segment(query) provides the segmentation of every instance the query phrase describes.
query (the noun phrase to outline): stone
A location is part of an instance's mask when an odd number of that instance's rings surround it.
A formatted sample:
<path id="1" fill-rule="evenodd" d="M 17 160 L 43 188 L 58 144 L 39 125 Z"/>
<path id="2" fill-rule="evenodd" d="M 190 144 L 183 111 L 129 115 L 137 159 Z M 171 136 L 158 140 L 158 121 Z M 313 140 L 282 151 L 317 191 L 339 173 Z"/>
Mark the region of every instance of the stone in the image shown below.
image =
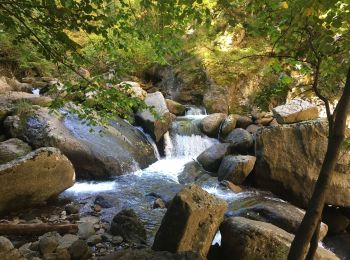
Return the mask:
<path id="1" fill-rule="evenodd" d="M 220 165 L 218 172 L 218 181 L 227 180 L 234 184 L 239 185 L 243 183 L 249 174 L 250 174 L 254 167 L 256 159 L 256 157 L 248 155 L 229 155 L 224 157 Z"/>
<path id="2" fill-rule="evenodd" d="M 243 191 L 242 188 L 236 185 L 229 181 L 225 180 L 224 180 L 220 182 L 220 186 L 221 185 L 225 187 L 235 193 L 239 193 Z"/>
<path id="3" fill-rule="evenodd" d="M 69 234 L 65 234 L 64 236 L 60 238 L 58 242 L 59 242 L 59 244 L 57 248 L 59 249 L 63 248 L 61 249 L 68 249 L 75 241 L 79 240 L 79 237 L 77 235 Z"/>
<path id="4" fill-rule="evenodd" d="M 261 118 L 257 120 L 254 121 L 255 124 L 265 126 L 271 125 L 270 124 L 273 120 L 275 118 L 271 117 L 265 117 Z"/>
<path id="5" fill-rule="evenodd" d="M 128 250 L 123 250 L 116 252 L 113 253 L 102 258 L 102 260 L 117 260 L 115 259 L 122 260 L 146 260 L 144 259 L 151 260 L 204 260 L 204 258 L 199 256 L 196 254 L 192 252 L 184 252 L 176 253 L 176 254 L 168 252 L 162 251 L 153 251 L 149 249 L 126 249 Z"/>
<path id="6" fill-rule="evenodd" d="M 168 251 L 174 253 L 190 251 L 196 252 L 201 256 L 206 257 L 210 248 L 213 239 L 221 222 L 222 222 L 227 206 L 226 202 L 208 193 L 196 185 L 189 185 L 179 192 L 174 198 L 164 217 L 155 237 L 152 249 L 158 251 Z"/>
<path id="7" fill-rule="evenodd" d="M 143 224 L 138 217 L 135 212 L 131 209 L 124 209 L 118 213 L 113 219 L 111 225 L 110 231 L 112 235 L 119 236 L 123 237 L 123 239 L 129 242 L 140 243 L 145 243 L 147 237 L 146 234 L 146 230 Z"/>
<path id="8" fill-rule="evenodd" d="M 0 93 L 5 93 L 13 90 L 13 89 L 7 82 L 5 78 L 6 77 L 0 77 Z"/>
<path id="9" fill-rule="evenodd" d="M 76 241 L 69 247 L 69 252 L 72 260 L 84 260 L 88 259 L 91 255 L 91 252 L 86 242 L 80 239 Z"/>
<path id="10" fill-rule="evenodd" d="M 283 198 L 301 207 L 307 207 L 310 198 L 315 184 L 326 152 L 327 146 L 328 125 L 326 121 L 316 120 L 301 123 L 262 128 L 257 132 L 255 149 L 257 159 L 255 168 L 254 181 L 257 186 L 271 191 Z M 331 182 L 326 195 L 326 204 L 346 207 L 350 207 L 350 177 L 348 164 L 349 160 L 349 151 L 342 150 Z"/>
<path id="11" fill-rule="evenodd" d="M 156 118 L 149 109 L 145 109 L 145 110 L 136 114 L 137 119 L 138 119 L 145 130 L 147 132 L 153 137 L 156 142 L 159 142 L 163 135 L 167 132 L 171 125 L 173 118 L 166 105 L 166 102 L 161 92 L 157 91 L 158 92 L 152 93 L 147 95 L 144 101 L 148 106 L 153 107 L 154 111 L 157 113 L 160 118 Z"/>
<path id="12" fill-rule="evenodd" d="M 2 77 L 1 78 L 1 79 L 4 83 L 4 81 L 11 87 L 10 89 L 11 91 L 24 92 L 30 93 L 32 89 L 32 87 L 30 84 L 24 83 L 19 82 L 18 80 L 14 78 Z M 0 93 L 1 91 L 1 82 L 0 84 Z"/>
<path id="13" fill-rule="evenodd" d="M 275 118 L 270 122 L 269 126 L 279 126 L 279 124 Z"/>
<path id="14" fill-rule="evenodd" d="M 105 128 L 97 126 L 89 126 L 85 124 L 74 115 L 69 113 L 65 115 L 52 113 L 46 108 L 39 108 L 30 115 L 20 115 L 20 117 L 7 125 L 8 132 L 11 132 L 13 136 L 26 141 L 34 148 L 53 146 L 61 150 L 64 155 L 66 155 L 73 164 L 79 178 L 84 179 L 101 179 L 121 174 L 129 173 L 139 168 L 145 168 L 157 160 L 152 146 L 141 132 L 125 121 L 118 117 Z"/>
<path id="15" fill-rule="evenodd" d="M 197 161 L 192 161 L 186 164 L 185 165 L 183 170 L 178 176 L 178 180 L 180 184 L 186 184 L 196 182 L 201 176 L 205 174 L 209 174 L 209 172 L 204 169 Z"/>
<path id="16" fill-rule="evenodd" d="M 246 132 L 247 130 L 250 134 L 254 135 L 258 132 L 257 131 L 262 127 L 254 124 L 249 125 L 246 129 Z"/>
<path id="17" fill-rule="evenodd" d="M 312 104 L 307 101 L 306 101 L 299 99 L 295 99 L 290 102 L 290 103 L 276 107 L 272 110 L 274 115 L 274 116 L 279 124 L 286 124 L 295 123 L 303 121 L 310 120 L 318 118 L 319 114 L 317 106 Z"/>
<path id="18" fill-rule="evenodd" d="M 53 236 L 46 236 L 48 237 L 44 237 L 39 240 L 39 251 L 40 251 L 42 255 L 47 255 L 45 254 L 53 253 L 56 249 L 58 247 L 59 243 L 57 238 Z"/>
<path id="19" fill-rule="evenodd" d="M 346 230 L 350 225 L 350 219 L 342 214 L 340 211 L 332 207 L 325 207 L 323 211 L 323 215 L 322 219 L 328 226 L 330 235 L 331 234 L 337 234 L 341 233 L 346 232 Z"/>
<path id="20" fill-rule="evenodd" d="M 217 172 L 220 166 L 221 162 L 224 157 L 232 152 L 232 148 L 231 144 L 225 143 L 218 143 L 220 144 L 215 144 L 210 147 L 201 153 L 197 158 L 197 160 L 204 169 L 210 172 Z"/>
<path id="21" fill-rule="evenodd" d="M 140 98 L 138 99 L 144 100 L 147 95 L 147 93 L 141 86 L 138 82 L 128 81 L 124 81 L 117 85 L 117 87 L 127 88 L 127 93 L 131 95 L 133 97 Z"/>
<path id="22" fill-rule="evenodd" d="M 272 224 L 292 234 L 296 234 L 296 233 L 305 213 L 305 211 L 287 202 L 277 200 L 265 199 L 257 199 L 249 204 L 238 209 L 235 209 L 231 211 L 228 211 L 226 215 L 233 216 L 238 216 L 247 218 L 253 220 L 260 221 Z M 325 223 L 321 222 L 319 237 L 319 240 L 321 240 L 326 236 L 328 229 L 327 225 Z"/>
<path id="23" fill-rule="evenodd" d="M 232 130 L 236 128 L 237 120 L 240 116 L 235 114 L 229 114 L 222 123 L 220 129 L 220 137 L 225 138 Z"/>
<path id="24" fill-rule="evenodd" d="M 69 204 L 65 206 L 65 210 L 68 215 L 74 214 L 78 214 L 80 210 L 80 205 L 76 204 L 72 204 L 74 203 L 70 204 Z"/>
<path id="25" fill-rule="evenodd" d="M 170 99 L 166 99 L 166 103 L 167 107 L 170 112 L 171 113 L 177 116 L 183 116 L 185 114 L 186 108 L 185 106 L 175 101 Z"/>
<path id="26" fill-rule="evenodd" d="M 103 208 L 112 208 L 113 206 L 113 205 L 110 201 L 106 200 L 103 196 L 99 195 L 97 195 L 95 199 L 94 204 L 101 206 Z"/>
<path id="27" fill-rule="evenodd" d="M 88 238 L 86 242 L 88 243 L 86 244 L 93 246 L 91 245 L 95 245 L 101 242 L 102 242 L 102 236 L 98 234 L 94 235 L 93 235 Z"/>
<path id="28" fill-rule="evenodd" d="M 75 174 L 74 169 L 70 161 L 56 148 L 40 148 L 18 159 L 9 162 L 5 164 L 0 165 L 0 212 L 41 203 L 46 202 L 46 200 L 62 192 L 73 185 L 75 181 Z"/>
<path id="29" fill-rule="evenodd" d="M 239 153 L 246 153 L 250 151 L 253 147 L 254 143 L 254 140 L 252 136 L 247 130 L 240 128 L 236 128 L 228 134 L 224 141 L 224 142 L 231 143 Z"/>
<path id="30" fill-rule="evenodd" d="M 3 260 L 25 260 L 25 258 L 23 258 L 18 250 L 14 248 L 14 247 L 11 241 L 5 237 L 4 236 L 0 236 L 0 259 Z"/>
<path id="31" fill-rule="evenodd" d="M 32 151 L 32 148 L 26 143 L 16 138 L 12 138 L 0 143 L 0 164 L 6 163 L 12 160 L 27 154 Z"/>
<path id="32" fill-rule="evenodd" d="M 228 218 L 220 225 L 220 232 L 222 236 L 221 243 L 222 247 L 223 259 L 232 259 L 233 255 L 237 259 L 245 260 L 258 259 L 274 260 L 287 259 L 288 254 L 290 247 L 290 245 L 295 236 L 271 224 L 252 220 L 241 217 L 231 217 L 233 218 Z M 339 259 L 335 254 L 323 248 L 318 247 L 315 259 L 324 260 Z"/>
<path id="33" fill-rule="evenodd" d="M 223 113 L 213 113 L 215 114 L 211 114 L 202 119 L 199 126 L 200 126 L 201 131 L 208 136 L 217 138 L 218 136 L 221 124 L 225 119 L 227 115 Z"/>
<path id="34" fill-rule="evenodd" d="M 166 208 L 166 204 L 165 203 L 161 198 L 157 198 L 157 200 L 156 198 L 153 204 L 153 209 L 157 209 L 158 208 L 162 209 Z"/>
<path id="35" fill-rule="evenodd" d="M 90 222 L 82 222 L 78 224 L 78 234 L 79 238 L 86 239 L 95 234 L 94 223 Z"/>
<path id="36" fill-rule="evenodd" d="M 241 116 L 237 118 L 236 126 L 237 128 L 241 128 L 246 129 L 249 125 L 253 124 L 253 122 L 251 118 L 246 116 Z"/>
<path id="37" fill-rule="evenodd" d="M 350 247 L 347 245 L 350 245 L 350 235 L 349 233 L 345 233 L 343 234 L 335 235 L 326 237 L 323 242 L 325 246 L 331 250 L 341 259 L 349 259 L 350 257 Z"/>

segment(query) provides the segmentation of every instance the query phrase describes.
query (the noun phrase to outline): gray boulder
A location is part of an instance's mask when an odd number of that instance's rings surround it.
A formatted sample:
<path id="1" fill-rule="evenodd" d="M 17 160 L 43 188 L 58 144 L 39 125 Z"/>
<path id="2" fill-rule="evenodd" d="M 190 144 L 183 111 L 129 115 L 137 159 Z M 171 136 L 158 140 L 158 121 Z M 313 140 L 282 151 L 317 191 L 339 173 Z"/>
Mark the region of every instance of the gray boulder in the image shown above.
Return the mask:
<path id="1" fill-rule="evenodd" d="M 229 114 L 222 123 L 220 129 L 220 136 L 223 138 L 227 136 L 232 130 L 236 128 L 237 120 L 240 116 L 235 114 Z"/>
<path id="2" fill-rule="evenodd" d="M 218 137 L 219 132 L 221 123 L 225 120 L 226 116 L 226 114 L 222 113 L 216 113 L 206 116 L 200 123 L 200 128 L 203 133 L 211 137 Z"/>
<path id="3" fill-rule="evenodd" d="M 154 111 L 157 113 L 160 118 L 156 118 L 151 112 L 151 111 L 147 109 L 141 112 L 138 112 L 136 115 L 145 130 L 153 137 L 156 142 L 159 142 L 163 135 L 167 132 L 171 125 L 173 118 L 172 114 L 169 111 L 167 107 L 166 102 L 162 93 L 160 92 L 156 92 L 147 95 L 144 101 L 148 106 L 153 107 Z"/>
<path id="4" fill-rule="evenodd" d="M 10 210 L 29 205 L 42 203 L 51 197 L 60 193 L 74 184 L 75 178 L 75 174 L 74 169 L 70 161 L 56 148 L 40 148 L 19 159 L 13 160 L 5 164 L 0 165 L 0 212 Z"/>
<path id="5" fill-rule="evenodd" d="M 287 259 L 287 258 L 291 243 L 295 236 L 271 224 L 252 220 L 241 217 L 233 217 L 225 220 L 220 227 L 222 238 L 221 242 L 224 259 L 237 259 L 246 260 L 257 259 L 276 260 Z M 335 254 L 323 248 L 319 247 L 316 253 L 316 259 L 323 260 L 339 259 Z"/>
<path id="6" fill-rule="evenodd" d="M 254 140 L 252 136 L 247 130 L 240 128 L 236 128 L 228 134 L 226 138 L 225 137 L 224 142 L 230 143 L 235 147 L 237 151 L 242 153 L 246 153 L 252 148 L 254 144 Z"/>
<path id="7" fill-rule="evenodd" d="M 177 102 L 170 99 L 166 99 L 166 103 L 167 107 L 171 113 L 177 116 L 181 116 L 185 114 L 186 107 L 183 105 Z"/>
<path id="8" fill-rule="evenodd" d="M 118 118 L 105 129 L 100 127 L 91 127 L 84 124 L 73 115 L 67 114 L 65 117 L 61 114 L 51 114 L 47 108 L 38 108 L 33 115 L 25 115 L 20 118 L 16 117 L 7 124 L 8 131 L 14 136 L 26 141 L 35 148 L 51 146 L 59 148 L 72 162 L 79 178 L 90 178 L 99 179 L 131 172 L 139 168 L 144 168 L 157 160 L 152 146 L 147 140 L 144 135 L 124 120 Z"/>
<path id="9" fill-rule="evenodd" d="M 221 162 L 224 157 L 225 156 L 229 154 L 233 151 L 231 144 L 225 143 L 218 143 L 220 144 L 215 144 L 210 147 L 201 153 L 197 158 L 197 160 L 201 165 L 204 169 L 210 172 L 215 172 L 219 169 Z"/>
<path id="10" fill-rule="evenodd" d="M 31 147 L 26 143 L 16 138 L 12 138 L 0 143 L 0 164 L 6 163 L 12 160 L 27 154 L 32 151 Z"/>
<path id="11" fill-rule="evenodd" d="M 219 168 L 218 173 L 218 181 L 227 180 L 234 184 L 238 185 L 242 184 L 249 174 L 250 174 L 254 167 L 256 159 L 256 157 L 247 155 L 246 156 L 242 155 L 229 155 L 224 157 Z"/>

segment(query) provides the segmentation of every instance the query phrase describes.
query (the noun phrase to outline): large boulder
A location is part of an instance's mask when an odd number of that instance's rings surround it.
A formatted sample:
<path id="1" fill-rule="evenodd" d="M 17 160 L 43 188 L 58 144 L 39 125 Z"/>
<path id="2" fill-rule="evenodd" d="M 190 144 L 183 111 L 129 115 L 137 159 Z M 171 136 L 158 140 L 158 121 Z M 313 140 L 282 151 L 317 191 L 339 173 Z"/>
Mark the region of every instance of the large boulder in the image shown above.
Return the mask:
<path id="1" fill-rule="evenodd" d="M 1 236 L 0 237 L 0 259 L 5 260 L 24 260 L 27 258 L 22 257 L 19 251 L 15 248 L 10 240 L 5 237 Z"/>
<path id="2" fill-rule="evenodd" d="M 226 114 L 222 113 L 215 113 L 207 116 L 200 122 L 200 128 L 202 131 L 202 132 L 211 137 L 218 137 L 219 132 L 221 123 L 225 120 L 226 116 Z"/>
<path id="3" fill-rule="evenodd" d="M 163 219 L 160 227 L 156 235 L 152 249 L 158 251 L 168 251 L 173 253 L 191 251 L 198 253 L 204 257 L 208 254 L 211 244 L 219 226 L 223 219 L 227 206 L 226 202 L 211 195 L 196 185 L 190 185 L 185 188 L 175 196 Z"/>
<path id="4" fill-rule="evenodd" d="M 246 153 L 250 151 L 252 148 L 254 144 L 254 140 L 251 133 L 250 134 L 247 130 L 240 128 L 236 128 L 228 134 L 226 138 L 224 140 L 225 142 L 230 143 L 236 148 L 236 150 L 242 153 Z"/>
<path id="5" fill-rule="evenodd" d="M 256 159 L 254 156 L 246 155 L 229 155 L 224 157 L 219 168 L 218 173 L 218 181 L 227 180 L 234 184 L 238 185 L 242 184 L 247 177 L 251 172 L 253 170 Z"/>
<path id="6" fill-rule="evenodd" d="M 26 143 L 21 140 L 16 138 L 12 138 L 0 143 L 0 164 L 6 163 L 12 160 L 27 154 L 32 151 L 31 147 Z"/>
<path id="7" fill-rule="evenodd" d="M 139 168 L 144 168 L 157 160 L 152 146 L 141 132 L 122 119 L 117 118 L 106 128 L 96 127 L 92 127 L 82 123 L 76 116 L 70 114 L 64 115 L 51 113 L 47 108 L 38 108 L 32 115 L 28 115 L 18 118 L 13 118 L 12 122 L 7 124 L 8 130 L 12 135 L 28 142 L 31 146 L 35 148 L 51 146 L 59 148 L 72 162 L 79 178 L 92 178 L 99 179 L 131 172 Z"/>
<path id="8" fill-rule="evenodd" d="M 282 201 L 273 199 L 257 198 L 255 202 L 251 200 L 250 205 L 244 206 L 238 209 L 226 212 L 226 215 L 233 216 L 238 216 L 243 217 L 254 220 L 259 221 L 270 223 L 292 234 L 296 233 L 305 213 L 306 212 L 287 202 Z M 328 229 L 327 225 L 322 222 L 320 227 L 319 240 L 322 240 L 326 236 Z"/>
<path id="9" fill-rule="evenodd" d="M 159 142 L 163 135 L 167 132 L 171 125 L 173 118 L 172 114 L 169 111 L 167 107 L 166 102 L 162 93 L 160 92 L 156 92 L 147 95 L 144 101 L 149 107 L 153 107 L 154 111 L 158 114 L 159 118 L 157 117 L 148 109 L 145 110 L 136 114 L 137 117 L 146 131 L 153 137 L 156 142 Z"/>
<path id="10" fill-rule="evenodd" d="M 281 197 L 291 201 L 302 207 L 306 207 L 312 194 L 313 188 L 317 180 L 319 173 L 325 154 L 327 146 L 328 125 L 325 121 L 314 120 L 302 123 L 263 128 L 259 130 L 256 136 L 256 155 L 257 159 L 256 163 L 254 179 L 256 184 L 260 187 L 267 189 L 281 196 Z M 350 207 L 350 176 L 348 168 L 349 156 L 348 152 L 343 151 L 335 170 L 334 174 L 326 195 L 326 204 Z"/>
<path id="11" fill-rule="evenodd" d="M 185 114 L 186 107 L 183 105 L 177 102 L 170 99 L 166 99 L 166 103 L 167 107 L 170 112 L 171 113 L 177 116 L 181 116 Z"/>
<path id="12" fill-rule="evenodd" d="M 220 230 L 222 237 L 221 243 L 222 247 L 223 259 L 237 259 L 246 260 L 257 259 L 276 260 L 287 259 L 287 258 L 291 243 L 295 236 L 271 224 L 252 220 L 241 217 L 233 217 L 225 220 L 221 225 Z M 339 259 L 336 255 L 329 251 L 319 247 L 316 252 L 316 259 L 323 260 Z"/>
<path id="13" fill-rule="evenodd" d="M 153 251 L 150 249 L 126 249 L 128 250 L 123 250 L 116 252 L 113 253 L 102 258 L 100 259 L 105 260 L 143 260 L 147 259 L 148 260 L 203 260 L 206 259 L 201 257 L 197 254 L 192 252 L 184 252 L 176 253 L 176 254 L 164 251 Z"/>
<path id="14" fill-rule="evenodd" d="M 210 147 L 201 153 L 197 158 L 197 160 L 201 165 L 204 169 L 210 172 L 216 172 L 219 168 L 223 158 L 227 155 L 231 153 L 232 153 L 233 150 L 231 144 L 225 143 L 218 143 L 220 144 L 215 144 Z"/>
<path id="15" fill-rule="evenodd" d="M 295 99 L 290 102 L 290 103 L 276 107 L 273 109 L 273 113 L 276 118 L 278 123 L 283 124 L 295 123 L 307 120 L 315 119 L 319 116 L 318 107 L 306 101 L 299 99 Z"/>
<path id="16" fill-rule="evenodd" d="M 222 123 L 220 127 L 220 137 L 225 138 L 231 131 L 235 129 L 237 123 L 237 119 L 241 116 L 234 114 L 229 114 Z"/>
<path id="17" fill-rule="evenodd" d="M 123 81 L 116 87 L 118 87 L 126 88 L 128 93 L 133 97 L 139 98 L 139 99 L 143 100 L 146 98 L 147 94 L 147 92 L 143 89 L 139 83 L 131 81 Z"/>
<path id="18" fill-rule="evenodd" d="M 49 198 L 60 193 L 74 184 L 75 178 L 75 174 L 74 169 L 70 161 L 56 148 L 40 148 L 19 159 L 11 161 L 5 164 L 0 165 L 0 212 L 6 211 L 33 204 L 43 203 Z"/>

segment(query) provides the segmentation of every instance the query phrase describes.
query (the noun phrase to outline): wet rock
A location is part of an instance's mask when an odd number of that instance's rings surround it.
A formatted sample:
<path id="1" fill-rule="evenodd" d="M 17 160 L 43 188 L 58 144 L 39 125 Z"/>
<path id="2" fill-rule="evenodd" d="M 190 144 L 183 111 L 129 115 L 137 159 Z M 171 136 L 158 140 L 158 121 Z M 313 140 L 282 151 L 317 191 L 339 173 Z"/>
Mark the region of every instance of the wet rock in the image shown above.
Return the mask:
<path id="1" fill-rule="evenodd" d="M 129 242 L 140 243 L 145 243 L 146 239 L 146 232 L 145 228 L 143 224 L 135 213 L 132 209 L 124 209 L 118 213 L 113 219 L 111 225 L 111 234 L 121 236 L 125 240 Z"/>
<path id="2" fill-rule="evenodd" d="M 83 222 L 78 224 L 78 236 L 83 239 L 86 239 L 95 234 L 94 223 L 88 222 Z"/>
<path id="3" fill-rule="evenodd" d="M 197 181 L 202 175 L 207 174 L 209 173 L 196 161 L 191 161 L 184 166 L 184 170 L 180 173 L 178 177 L 179 183 L 184 184 L 192 183 Z"/>
<path id="4" fill-rule="evenodd" d="M 0 143 L 0 164 L 6 163 L 12 160 L 27 154 L 32 151 L 31 147 L 26 143 L 17 138 L 13 138 L 11 139 L 10 139 Z"/>
<path id="5" fill-rule="evenodd" d="M 166 99 L 166 103 L 167 107 L 170 112 L 171 113 L 177 116 L 181 116 L 185 114 L 186 107 L 183 105 L 175 101 L 168 99 Z"/>
<path id="6" fill-rule="evenodd" d="M 191 252 L 180 252 L 175 254 L 168 252 L 162 251 L 164 252 L 154 251 L 153 251 L 149 249 L 137 249 L 135 250 L 129 249 L 113 253 L 102 258 L 104 260 L 116 260 L 114 259 L 123 260 L 146 260 L 144 259 L 151 260 L 203 260 L 205 259 L 196 254 Z"/>
<path id="7" fill-rule="evenodd" d="M 161 198 L 157 198 L 154 202 L 153 205 L 153 209 L 157 209 L 158 208 L 162 209 L 166 208 L 166 204 L 165 203 Z"/>
<path id="8" fill-rule="evenodd" d="M 69 252 L 72 260 L 83 260 L 87 259 L 91 256 L 91 252 L 86 242 L 82 240 L 76 240 L 69 248 Z"/>
<path id="9" fill-rule="evenodd" d="M 200 128 L 203 133 L 211 137 L 218 137 L 219 132 L 221 123 L 224 121 L 227 115 L 223 113 L 215 113 L 207 116 L 200 122 Z"/>
<path id="10" fill-rule="evenodd" d="M 300 122 L 302 121 L 316 119 L 319 115 L 318 109 L 317 106 L 313 105 L 307 101 L 306 101 L 299 99 L 294 99 L 296 100 L 292 100 L 289 104 L 282 105 L 277 107 L 273 109 L 273 113 L 276 118 L 278 123 L 281 124 L 287 124 Z"/>
<path id="11" fill-rule="evenodd" d="M 338 234 L 344 232 L 350 225 L 350 219 L 342 214 L 340 211 L 334 208 L 329 207 L 325 207 L 323 213 L 323 221 L 327 224 L 329 229 L 329 233 L 334 234 Z"/>
<path id="12" fill-rule="evenodd" d="M 101 195 L 97 195 L 95 199 L 94 204 L 96 204 L 102 207 L 103 208 L 112 208 L 113 206 L 114 205 L 102 196 Z"/>
<path id="13" fill-rule="evenodd" d="M 68 215 L 74 214 L 78 214 L 80 210 L 80 205 L 76 204 L 72 204 L 74 203 L 70 204 L 69 204 L 65 206 L 65 210 Z"/>
<path id="14" fill-rule="evenodd" d="M 65 234 L 64 236 L 59 239 L 59 244 L 57 248 L 60 249 L 68 249 L 75 241 L 79 240 L 79 237 L 77 235 L 69 234 Z"/>
<path id="15" fill-rule="evenodd" d="M 24 260 L 19 251 L 16 249 L 14 247 L 10 240 L 5 237 L 1 236 L 0 237 L 0 259 L 5 260 Z"/>
<path id="16" fill-rule="evenodd" d="M 95 245 L 101 242 L 102 240 L 102 236 L 98 234 L 94 235 L 93 235 L 88 238 L 86 242 L 87 242 L 88 245 Z"/>
<path id="17" fill-rule="evenodd" d="M 331 250 L 341 258 L 339 259 L 350 259 L 350 246 L 349 248 L 350 242 L 350 236 L 349 232 L 344 234 L 337 235 L 331 236 L 327 236 L 323 241 L 325 246 Z"/>
<path id="18" fill-rule="evenodd" d="M 220 136 L 223 138 L 225 138 L 232 130 L 236 128 L 237 120 L 240 116 L 235 114 L 229 114 L 222 123 L 220 129 Z"/>
<path id="19" fill-rule="evenodd" d="M 228 211 L 226 215 L 244 217 L 253 220 L 260 221 L 272 224 L 292 234 L 296 233 L 305 213 L 306 212 L 286 202 L 276 200 L 262 199 L 257 198 L 255 202 L 251 202 L 250 205 L 242 207 L 238 209 L 232 211 Z M 321 223 L 320 231 L 319 236 L 319 240 L 322 240 L 326 236 L 328 229 L 327 225 L 325 223 Z"/>
<path id="20" fill-rule="evenodd" d="M 36 251 L 30 249 L 32 243 L 27 243 L 23 245 L 18 249 L 18 250 L 20 254 L 24 257 L 28 259 L 31 259 L 35 257 L 39 257 L 40 255 L 40 253 Z"/>
<path id="21" fill-rule="evenodd" d="M 152 249 L 158 251 L 168 251 L 173 253 L 187 251 L 191 251 L 199 253 L 203 258 L 207 255 L 213 239 L 222 220 L 227 207 L 226 202 L 211 195 L 196 185 L 191 185 L 186 187 L 175 196 L 163 219 L 160 227 L 156 235 Z"/>
<path id="22" fill-rule="evenodd" d="M 291 242 L 294 239 L 293 235 L 271 224 L 239 217 L 233 217 L 225 220 L 220 227 L 222 238 L 221 242 L 224 259 L 229 259 L 233 256 L 238 259 L 246 260 L 255 259 L 278 260 L 287 258 Z M 316 253 L 316 259 L 339 259 L 336 255 L 329 251 L 319 247 Z"/>
<path id="23" fill-rule="evenodd" d="M 131 125 L 120 118 L 116 118 L 107 128 L 103 129 L 99 127 L 91 127 L 84 124 L 75 116 L 69 113 L 65 116 L 49 113 L 49 109 L 41 108 L 34 111 L 33 115 L 21 115 L 18 122 L 14 122 L 14 125 L 8 125 L 9 130 L 14 136 L 27 141 L 33 148 L 52 146 L 60 149 L 70 160 L 73 164 L 79 178 L 90 178 L 100 179 L 133 171 L 136 167 L 145 168 L 156 160 L 152 146 L 140 132 Z M 103 130 L 102 135 L 99 130 Z"/>
<path id="24" fill-rule="evenodd" d="M 74 184 L 75 178 L 75 174 L 74 169 L 70 161 L 56 148 L 40 148 L 30 153 L 25 156 L 2 165 L 0 165 L 0 211 L 6 211 L 17 208 L 45 202 L 49 198 L 60 193 Z"/>
<path id="25" fill-rule="evenodd" d="M 227 143 L 222 143 L 218 144 L 215 144 L 210 147 L 201 153 L 197 158 L 197 160 L 201 165 L 204 169 L 210 172 L 215 172 L 219 169 L 221 162 L 224 157 L 232 152 L 232 145 Z"/>
<path id="26" fill-rule="evenodd" d="M 249 152 L 252 148 L 254 144 L 254 140 L 252 136 L 247 130 L 240 128 L 236 128 L 228 134 L 224 141 L 228 143 L 231 143 L 233 147 L 235 147 L 236 150 L 241 153 L 245 153 Z"/>
<path id="27" fill-rule="evenodd" d="M 48 236 L 41 238 L 39 241 L 39 249 L 42 255 L 46 255 L 47 254 L 52 253 L 55 251 L 59 244 L 57 237 L 53 236 Z"/>
<path id="28" fill-rule="evenodd" d="M 253 124 L 253 122 L 251 118 L 246 116 L 241 116 L 237 118 L 236 126 L 237 128 L 241 128 L 246 129 L 249 125 Z"/>
<path id="29" fill-rule="evenodd" d="M 327 148 L 327 143 L 328 127 L 325 121 L 316 120 L 296 124 L 282 125 L 275 127 L 268 127 L 260 129 L 256 136 L 256 155 L 257 159 L 256 164 L 254 178 L 256 185 L 265 189 L 269 190 L 290 201 L 302 207 L 306 207 L 310 198 L 320 170 Z M 340 159 L 337 164 L 335 171 L 326 196 L 326 204 L 349 207 L 350 205 L 350 178 L 348 166 L 349 154 L 347 151 L 341 151 Z"/>
<path id="30" fill-rule="evenodd" d="M 225 187 L 235 193 L 239 193 L 243 191 L 242 188 L 234 184 L 229 181 L 225 180 L 224 180 L 220 182 L 220 186 L 221 185 Z"/>
<path id="31" fill-rule="evenodd" d="M 150 110 L 146 110 L 137 113 L 137 117 L 140 121 L 144 129 L 153 137 L 156 142 L 159 142 L 160 140 L 170 127 L 173 119 L 168 109 L 164 98 L 161 92 L 156 92 L 147 95 L 144 101 L 149 106 L 154 108 L 155 112 L 158 112 L 159 119 L 152 114 Z"/>
<path id="32" fill-rule="evenodd" d="M 254 124 L 251 125 L 250 125 L 246 128 L 246 132 L 247 131 L 251 134 L 253 135 L 257 133 L 257 131 L 262 127 Z"/>
<path id="33" fill-rule="evenodd" d="M 234 184 L 238 185 L 242 184 L 249 174 L 250 174 L 254 167 L 256 159 L 256 157 L 247 155 L 246 156 L 240 155 L 229 155 L 224 157 L 219 168 L 218 173 L 218 179 L 219 181 L 223 180 L 227 180 L 233 183 Z"/>

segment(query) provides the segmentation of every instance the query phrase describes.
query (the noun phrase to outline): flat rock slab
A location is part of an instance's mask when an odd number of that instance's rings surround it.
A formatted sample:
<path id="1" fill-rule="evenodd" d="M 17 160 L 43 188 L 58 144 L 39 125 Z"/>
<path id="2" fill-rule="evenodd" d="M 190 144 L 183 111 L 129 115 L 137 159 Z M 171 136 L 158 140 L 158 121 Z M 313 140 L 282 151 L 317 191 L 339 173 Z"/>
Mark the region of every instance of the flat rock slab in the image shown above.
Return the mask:
<path id="1" fill-rule="evenodd" d="M 272 110 L 274 115 L 276 118 L 278 123 L 280 124 L 284 124 L 295 123 L 308 120 L 316 119 L 319 115 L 318 108 L 314 105 L 306 101 L 298 99 L 294 99 L 291 103 L 283 105 L 277 107 Z"/>

